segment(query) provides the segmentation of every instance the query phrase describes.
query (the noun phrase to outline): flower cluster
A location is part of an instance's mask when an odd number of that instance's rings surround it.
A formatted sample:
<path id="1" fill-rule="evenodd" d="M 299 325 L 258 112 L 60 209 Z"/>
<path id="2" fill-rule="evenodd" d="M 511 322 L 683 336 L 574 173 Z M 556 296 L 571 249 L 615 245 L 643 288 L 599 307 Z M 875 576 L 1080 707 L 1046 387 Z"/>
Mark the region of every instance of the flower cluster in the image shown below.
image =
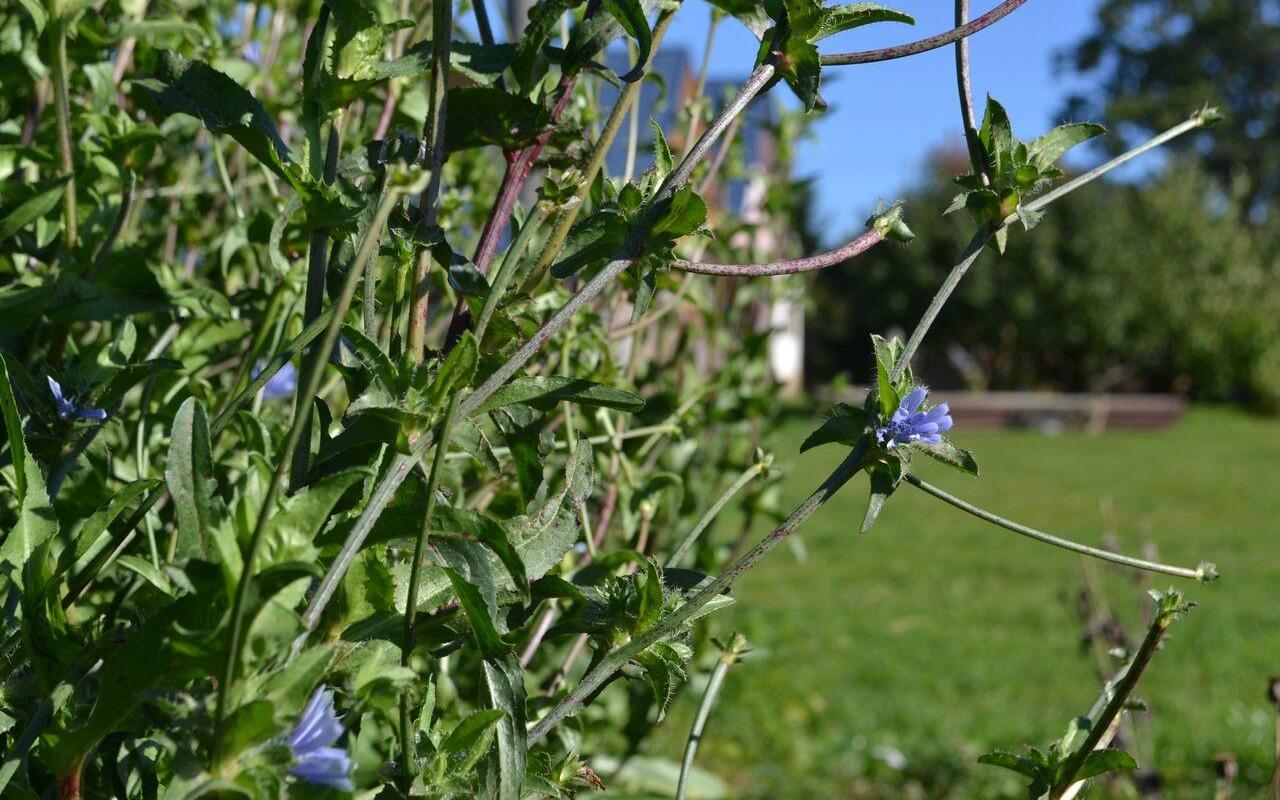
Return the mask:
<path id="1" fill-rule="evenodd" d="M 885 425 L 876 429 L 875 433 L 878 443 L 889 449 L 921 442 L 936 444 L 941 443 L 941 434 L 951 429 L 953 424 L 948 405 L 943 403 L 927 411 L 922 411 L 921 407 L 929 391 L 923 387 L 914 387 L 902 400 Z"/>

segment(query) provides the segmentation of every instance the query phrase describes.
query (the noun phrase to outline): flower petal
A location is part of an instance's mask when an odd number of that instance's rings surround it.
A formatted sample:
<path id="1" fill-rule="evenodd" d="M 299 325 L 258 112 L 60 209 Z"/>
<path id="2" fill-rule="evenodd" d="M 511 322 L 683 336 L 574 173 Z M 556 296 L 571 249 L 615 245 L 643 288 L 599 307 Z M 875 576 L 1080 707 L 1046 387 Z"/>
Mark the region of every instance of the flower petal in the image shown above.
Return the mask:
<path id="1" fill-rule="evenodd" d="M 299 759 L 290 769 L 291 774 L 313 784 L 327 786 L 344 791 L 352 791 L 350 775 L 352 762 L 345 750 L 332 747 L 322 747 Z"/>
<path id="2" fill-rule="evenodd" d="M 907 414 L 912 414 L 920 407 L 929 392 L 926 388 L 917 386 L 910 391 L 900 402 L 899 410 L 906 410 Z"/>

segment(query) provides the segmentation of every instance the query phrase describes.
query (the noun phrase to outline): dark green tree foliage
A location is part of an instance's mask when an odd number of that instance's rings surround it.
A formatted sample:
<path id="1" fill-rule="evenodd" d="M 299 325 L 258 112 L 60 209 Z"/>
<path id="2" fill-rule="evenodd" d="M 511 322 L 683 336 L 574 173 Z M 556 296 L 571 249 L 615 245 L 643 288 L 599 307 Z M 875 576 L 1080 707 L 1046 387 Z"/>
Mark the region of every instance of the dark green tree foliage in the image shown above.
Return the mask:
<path id="1" fill-rule="evenodd" d="M 1251 211 L 1259 213 L 1273 204 L 1280 185 L 1280 3 L 1275 0 L 1104 0 L 1098 4 L 1095 28 L 1082 42 L 1061 55 L 1062 62 L 1097 86 L 1070 100 L 1070 117 L 1106 119 L 1119 134 L 1105 141 L 1107 147 L 1119 150 L 1177 121 L 1189 105 L 1206 102 L 1221 109 L 1227 120 L 1214 134 L 1189 137 L 1174 145 L 1178 151 L 1196 153 L 1211 173 L 1228 185 L 1240 185 Z"/>
<path id="2" fill-rule="evenodd" d="M 1208 177 L 1190 167 L 1171 170 L 1147 187 L 1098 182 L 1060 200 L 1030 233 L 1011 232 L 1006 255 L 983 254 L 935 324 L 926 363 L 934 384 L 996 389 L 1127 390 L 1176 391 L 1211 400 L 1242 400 L 1269 410 L 1280 405 L 1280 295 L 1276 251 L 1263 236 L 1247 233 L 1238 205 L 1224 201 Z M 908 246 L 879 248 L 848 264 L 816 275 L 807 338 L 811 380 L 823 382 L 843 373 L 856 382 L 866 382 L 874 366 L 861 343 L 872 333 L 885 333 L 921 312 L 935 291 L 955 253 L 964 248 L 969 232 L 957 215 L 942 217 L 924 212 L 945 207 L 957 191 L 947 177 L 964 170 L 964 156 L 959 152 L 935 158 L 923 185 L 905 198 L 917 239 Z M 963 348 L 965 356 L 949 354 L 951 347 Z"/>

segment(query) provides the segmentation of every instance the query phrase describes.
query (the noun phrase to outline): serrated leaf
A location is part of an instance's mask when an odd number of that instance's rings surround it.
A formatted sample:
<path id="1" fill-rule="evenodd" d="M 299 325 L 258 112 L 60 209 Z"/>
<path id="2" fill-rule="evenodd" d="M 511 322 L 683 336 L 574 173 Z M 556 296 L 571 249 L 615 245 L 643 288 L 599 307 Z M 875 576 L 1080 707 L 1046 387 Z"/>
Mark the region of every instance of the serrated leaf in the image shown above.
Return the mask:
<path id="1" fill-rule="evenodd" d="M 550 125 L 550 114 L 547 109 L 521 96 L 511 94 L 495 87 L 472 86 L 450 88 L 447 99 L 448 121 L 446 128 L 446 151 L 453 153 L 472 148 L 493 145 L 507 152 L 528 145 Z"/>
<path id="2" fill-rule="evenodd" d="M 875 3 L 861 2 L 823 8 L 816 32 L 809 40 L 815 42 L 840 32 L 870 24 L 882 22 L 895 22 L 913 25 L 915 21 L 913 17 L 907 14 Z"/>
<path id="3" fill-rule="evenodd" d="M 1040 775 L 1040 770 L 1030 759 L 1005 751 L 995 751 L 978 757 L 978 763 L 994 766 L 1013 771 L 1036 780 Z"/>
<path id="4" fill-rule="evenodd" d="M 652 235 L 661 235 L 673 239 L 693 233 L 699 230 L 707 219 L 707 208 L 705 202 L 692 187 L 686 185 L 677 190 L 660 213 L 650 229 Z"/>
<path id="5" fill-rule="evenodd" d="M 595 261 L 615 256 L 625 242 L 628 231 L 626 220 L 616 212 L 602 210 L 594 213 L 574 225 L 567 239 L 559 260 L 551 267 L 551 274 L 558 279 L 567 278 Z"/>
<path id="6" fill-rule="evenodd" d="M 673 170 L 673 157 L 672 152 L 661 127 L 656 120 L 650 118 L 649 123 L 652 130 L 655 167 L 660 178 L 665 177 Z M 632 184 L 627 184 L 627 188 L 634 188 Z"/>
<path id="7" fill-rule="evenodd" d="M 1052 166 L 1068 151 L 1086 141 L 1106 133 L 1106 127 L 1093 123 L 1070 123 L 1059 126 L 1026 144 L 1030 161 L 1039 169 L 1043 170 Z"/>
<path id="8" fill-rule="evenodd" d="M 134 81 L 152 92 L 158 105 L 168 113 L 182 113 L 199 118 L 211 133 L 229 135 L 265 166 L 282 178 L 301 196 L 308 199 L 316 194 L 316 188 L 302 167 L 289 160 L 289 152 L 275 125 L 261 104 L 246 90 L 227 75 L 200 61 L 189 61 L 173 53 L 163 51 L 160 56 L 156 81 Z"/>
<path id="9" fill-rule="evenodd" d="M 513 380 L 490 396 L 474 413 L 481 414 L 506 406 L 522 404 L 543 410 L 549 410 L 566 401 L 585 406 L 603 407 L 628 412 L 638 412 L 644 407 L 645 401 L 633 393 L 589 380 L 555 376 L 524 376 Z"/>
<path id="10" fill-rule="evenodd" d="M 918 443 L 918 449 L 935 460 L 974 476 L 979 476 L 979 467 L 971 453 L 955 446 L 944 437 L 939 443 L 935 444 L 924 442 Z"/>
<path id="11" fill-rule="evenodd" d="M 1128 753 L 1122 750 L 1108 748 L 1095 750 L 1088 754 L 1076 775 L 1072 777 L 1073 782 L 1086 780 L 1110 771 L 1120 769 L 1136 769 L 1138 765 L 1135 759 Z"/>
<path id="12" fill-rule="evenodd" d="M 839 443 L 851 446 L 864 434 L 869 418 L 867 413 L 861 409 L 845 404 L 839 404 L 834 408 L 819 428 L 809 435 L 799 448 L 801 453 L 822 445 L 833 443 Z"/>

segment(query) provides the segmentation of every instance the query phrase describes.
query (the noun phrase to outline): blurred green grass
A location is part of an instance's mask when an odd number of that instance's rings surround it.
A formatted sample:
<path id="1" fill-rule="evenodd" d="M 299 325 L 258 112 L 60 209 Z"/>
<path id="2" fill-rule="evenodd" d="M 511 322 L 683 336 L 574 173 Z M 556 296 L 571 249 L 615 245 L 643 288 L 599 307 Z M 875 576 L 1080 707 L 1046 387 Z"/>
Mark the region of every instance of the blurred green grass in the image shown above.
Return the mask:
<path id="1" fill-rule="evenodd" d="M 1005 772 L 974 763 L 989 749 L 1045 744 L 1060 735 L 1070 718 L 1086 711 L 1099 690 L 1095 662 L 1080 646 L 1081 629 L 1071 600 L 1084 584 L 1080 558 L 988 525 L 903 485 L 869 535 L 856 534 L 865 505 L 866 479 L 858 477 L 803 528 L 803 560 L 784 546 L 738 585 L 728 621 L 747 635 L 758 657 L 733 668 L 698 755 L 698 764 L 728 780 L 735 798 L 1026 797 Z M 1046 436 L 1032 432 L 957 432 L 956 442 L 974 451 L 985 472 L 977 481 L 929 462 L 916 467 L 928 479 L 997 513 L 1091 544 L 1103 538 L 1103 502 L 1113 503 L 1117 535 L 1124 551 L 1136 553 L 1150 540 L 1166 562 L 1192 566 L 1205 559 L 1217 562 L 1223 578 L 1213 586 L 1177 582 L 1198 607 L 1177 626 L 1139 689 L 1152 710 L 1143 717 L 1139 759 L 1162 772 L 1165 798 L 1212 797 L 1212 754 L 1231 750 L 1242 762 L 1236 798 L 1263 797 L 1272 762 L 1273 718 L 1264 697 L 1267 678 L 1280 672 L 1280 481 L 1280 423 L 1221 409 L 1195 408 L 1170 431 Z M 775 439 L 785 469 L 786 509 L 802 499 L 844 455 L 837 445 L 797 456 L 797 445 L 818 420 L 816 416 L 788 421 Z M 1144 588 L 1172 583 L 1162 575 L 1143 585 L 1130 573 L 1102 568 L 1107 598 L 1139 634 Z M 702 687 L 692 687 L 645 750 L 649 755 L 678 760 Z M 713 535 L 730 536 L 735 523 L 727 519 Z"/>

